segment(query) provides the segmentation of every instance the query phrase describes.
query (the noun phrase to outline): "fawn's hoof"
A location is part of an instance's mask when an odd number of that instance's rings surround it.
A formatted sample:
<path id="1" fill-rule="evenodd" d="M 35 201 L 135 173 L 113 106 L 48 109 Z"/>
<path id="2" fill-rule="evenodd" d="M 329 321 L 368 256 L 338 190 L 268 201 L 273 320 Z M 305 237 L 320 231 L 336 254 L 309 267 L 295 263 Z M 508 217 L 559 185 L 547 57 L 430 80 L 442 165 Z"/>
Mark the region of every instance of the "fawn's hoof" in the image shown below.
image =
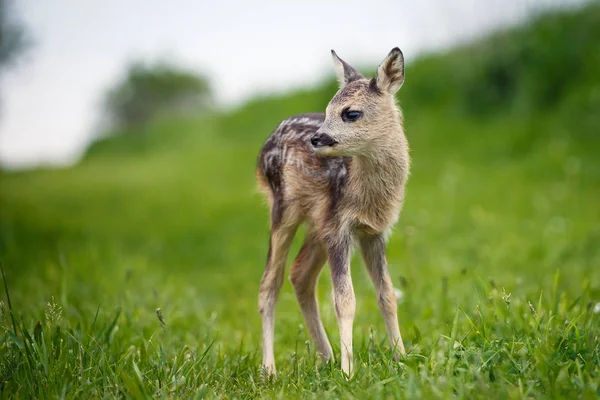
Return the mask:
<path id="1" fill-rule="evenodd" d="M 263 378 L 268 379 L 276 376 L 276 369 L 274 364 L 263 364 L 261 368 L 261 374 Z"/>

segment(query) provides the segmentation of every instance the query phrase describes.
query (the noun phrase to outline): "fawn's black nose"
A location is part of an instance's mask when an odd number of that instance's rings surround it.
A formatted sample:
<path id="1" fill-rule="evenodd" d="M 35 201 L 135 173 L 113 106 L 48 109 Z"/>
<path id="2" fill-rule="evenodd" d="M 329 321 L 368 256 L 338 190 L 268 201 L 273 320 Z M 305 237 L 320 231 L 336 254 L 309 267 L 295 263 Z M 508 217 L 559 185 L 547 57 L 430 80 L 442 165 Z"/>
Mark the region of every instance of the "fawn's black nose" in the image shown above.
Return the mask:
<path id="1" fill-rule="evenodd" d="M 311 137 L 310 141 L 313 147 L 317 147 L 332 146 L 336 144 L 337 142 L 330 136 L 326 134 L 322 133 L 317 133 Z"/>

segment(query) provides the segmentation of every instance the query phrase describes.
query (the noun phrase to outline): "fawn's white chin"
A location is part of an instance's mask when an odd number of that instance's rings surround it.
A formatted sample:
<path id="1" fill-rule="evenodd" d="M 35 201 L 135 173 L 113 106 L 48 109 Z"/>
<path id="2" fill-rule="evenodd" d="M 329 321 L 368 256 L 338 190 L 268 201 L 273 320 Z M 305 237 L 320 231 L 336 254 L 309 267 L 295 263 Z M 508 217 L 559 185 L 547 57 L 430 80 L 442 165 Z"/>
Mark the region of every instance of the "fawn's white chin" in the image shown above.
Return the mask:
<path id="1" fill-rule="evenodd" d="M 336 155 L 335 147 L 333 146 L 321 146 L 319 147 L 313 147 L 313 149 L 316 155 L 321 156 L 331 156 Z"/>

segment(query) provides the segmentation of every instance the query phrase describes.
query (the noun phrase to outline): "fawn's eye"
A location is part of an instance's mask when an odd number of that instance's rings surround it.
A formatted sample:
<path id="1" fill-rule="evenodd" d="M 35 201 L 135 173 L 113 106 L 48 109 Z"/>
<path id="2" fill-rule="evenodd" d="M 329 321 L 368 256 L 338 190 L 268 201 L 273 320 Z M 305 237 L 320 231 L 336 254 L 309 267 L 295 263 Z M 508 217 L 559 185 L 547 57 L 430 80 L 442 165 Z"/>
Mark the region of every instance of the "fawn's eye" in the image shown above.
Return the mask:
<path id="1" fill-rule="evenodd" d="M 346 122 L 354 122 L 359 119 L 362 115 L 362 112 L 360 111 L 346 109 L 342 112 L 341 116 L 343 121 Z"/>

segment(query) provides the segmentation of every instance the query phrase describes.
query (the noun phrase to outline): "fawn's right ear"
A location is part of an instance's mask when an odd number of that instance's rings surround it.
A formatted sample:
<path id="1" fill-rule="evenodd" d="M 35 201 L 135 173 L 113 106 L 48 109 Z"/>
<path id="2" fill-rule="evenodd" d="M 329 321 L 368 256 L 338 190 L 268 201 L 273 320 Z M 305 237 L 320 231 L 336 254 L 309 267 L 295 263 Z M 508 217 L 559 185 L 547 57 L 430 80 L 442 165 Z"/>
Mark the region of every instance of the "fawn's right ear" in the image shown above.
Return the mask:
<path id="1" fill-rule="evenodd" d="M 337 77 L 342 89 L 346 84 L 363 78 L 364 77 L 355 69 L 345 62 L 345 61 L 338 57 L 334 50 L 331 51 L 332 56 L 336 70 Z"/>

